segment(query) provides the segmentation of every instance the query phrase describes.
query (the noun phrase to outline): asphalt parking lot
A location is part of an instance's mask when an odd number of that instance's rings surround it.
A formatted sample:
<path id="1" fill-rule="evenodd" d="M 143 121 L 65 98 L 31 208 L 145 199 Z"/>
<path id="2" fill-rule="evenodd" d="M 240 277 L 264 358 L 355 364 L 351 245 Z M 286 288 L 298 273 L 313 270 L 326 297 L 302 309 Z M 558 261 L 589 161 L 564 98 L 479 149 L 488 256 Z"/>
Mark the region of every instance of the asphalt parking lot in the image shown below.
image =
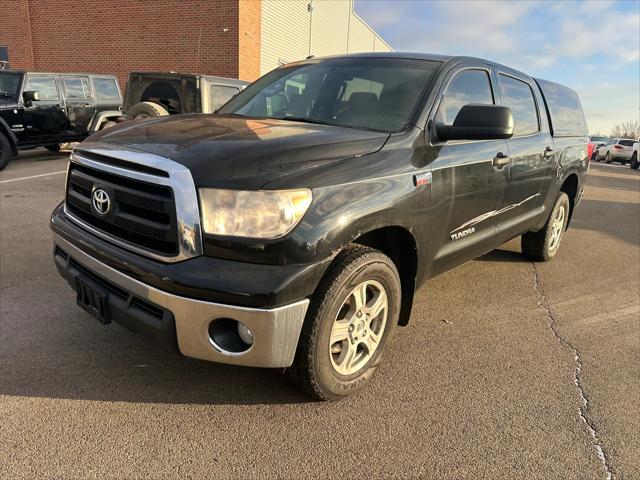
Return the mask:
<path id="1" fill-rule="evenodd" d="M 66 155 L 36 150 L 22 154 L 0 174 L 0 478 L 128 478 L 525 478 L 564 479 L 640 479 L 640 172 L 616 165 L 592 164 L 585 197 L 553 263 L 535 265 L 520 257 L 516 241 L 431 281 L 419 292 L 410 326 L 398 330 L 375 381 L 363 394 L 337 404 L 312 403 L 274 371 L 231 367 L 167 355 L 117 325 L 103 326 L 76 307 L 74 294 L 54 271 L 48 216 L 63 195 Z"/>

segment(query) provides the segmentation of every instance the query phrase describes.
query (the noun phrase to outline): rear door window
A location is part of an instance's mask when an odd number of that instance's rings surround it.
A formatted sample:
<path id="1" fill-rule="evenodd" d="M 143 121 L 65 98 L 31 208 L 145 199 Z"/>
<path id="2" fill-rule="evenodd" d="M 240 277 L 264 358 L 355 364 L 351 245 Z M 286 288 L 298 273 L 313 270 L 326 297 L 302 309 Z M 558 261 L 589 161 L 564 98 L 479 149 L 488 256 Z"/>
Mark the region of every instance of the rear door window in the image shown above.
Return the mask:
<path id="1" fill-rule="evenodd" d="M 539 79 L 535 79 L 543 94 L 549 113 L 554 136 L 587 136 L 588 132 L 584 115 L 579 98 L 576 92 L 568 88 L 558 84 L 544 80 Z"/>
<path id="2" fill-rule="evenodd" d="M 84 77 L 64 77 L 63 81 L 66 94 L 66 98 L 71 99 L 86 99 L 91 98 L 91 90 L 89 84 L 88 78 Z"/>
<path id="3" fill-rule="evenodd" d="M 235 95 L 239 92 L 239 88 L 237 87 L 222 85 L 212 85 L 211 88 L 210 93 L 211 111 L 214 112 L 223 105 Z"/>
<path id="4" fill-rule="evenodd" d="M 59 99 L 58 91 L 55 79 L 53 76 L 30 76 L 27 81 L 24 91 L 34 91 L 38 92 L 39 98 L 41 100 L 55 100 Z"/>
<path id="5" fill-rule="evenodd" d="M 536 133 L 540 130 L 537 108 L 533 92 L 528 84 L 522 81 L 506 75 L 500 74 L 499 78 L 504 104 L 511 109 L 514 123 L 514 131 L 513 136 L 519 136 L 530 135 Z"/>
<path id="6" fill-rule="evenodd" d="M 494 98 L 489 76 L 488 71 L 477 69 L 470 69 L 461 71 L 455 75 L 449 84 L 439 106 L 435 119 L 436 123 L 443 123 L 450 126 L 454 121 L 458 113 L 463 106 L 471 103 L 478 104 L 494 104 Z"/>
<path id="7" fill-rule="evenodd" d="M 97 100 L 120 100 L 120 95 L 117 83 L 115 79 L 109 78 L 93 78 L 93 83 Z"/>

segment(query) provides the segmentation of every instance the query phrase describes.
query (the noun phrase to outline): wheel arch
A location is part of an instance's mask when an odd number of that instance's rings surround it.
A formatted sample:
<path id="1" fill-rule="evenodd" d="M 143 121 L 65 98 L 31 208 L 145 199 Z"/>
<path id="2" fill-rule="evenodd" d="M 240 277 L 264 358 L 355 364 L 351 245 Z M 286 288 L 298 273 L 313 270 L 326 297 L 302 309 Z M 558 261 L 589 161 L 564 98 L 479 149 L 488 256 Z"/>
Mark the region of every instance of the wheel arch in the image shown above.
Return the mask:
<path id="1" fill-rule="evenodd" d="M 569 216 L 567 223 L 567 229 L 571 221 L 572 216 L 575 206 L 576 201 L 579 191 L 580 184 L 578 175 L 572 172 L 567 175 L 564 179 L 560 187 L 560 192 L 566 193 L 569 198 L 569 203 L 570 207 Z"/>
<path id="2" fill-rule="evenodd" d="M 123 115 L 121 111 L 117 110 L 110 110 L 108 111 L 101 111 L 96 113 L 93 118 L 89 128 L 89 132 L 94 132 L 99 131 L 103 123 L 109 120 L 113 119 L 117 119 Z"/>
<path id="3" fill-rule="evenodd" d="M 410 318 L 416 285 L 416 279 L 418 263 L 418 251 L 416 239 L 409 229 L 399 226 L 386 226 L 371 230 L 354 239 L 352 243 L 358 244 L 377 249 L 389 257 L 395 264 L 401 279 L 401 302 L 400 315 L 398 324 L 404 326 L 408 324 Z"/>
<path id="4" fill-rule="evenodd" d="M 18 154 L 17 142 L 17 138 L 14 133 L 13 133 L 4 119 L 0 118 L 0 134 L 4 135 L 8 139 L 11 149 L 12 155 L 15 156 Z"/>

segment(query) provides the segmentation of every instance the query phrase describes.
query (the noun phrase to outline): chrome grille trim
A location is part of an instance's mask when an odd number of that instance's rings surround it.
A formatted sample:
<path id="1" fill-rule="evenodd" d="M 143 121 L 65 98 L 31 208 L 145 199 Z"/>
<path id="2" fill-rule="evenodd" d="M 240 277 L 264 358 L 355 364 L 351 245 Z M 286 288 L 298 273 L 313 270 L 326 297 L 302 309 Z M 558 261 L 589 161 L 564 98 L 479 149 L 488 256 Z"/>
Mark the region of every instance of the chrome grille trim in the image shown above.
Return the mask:
<path id="1" fill-rule="evenodd" d="M 64 212 L 72 221 L 93 234 L 109 242 L 135 253 L 167 263 L 174 263 L 198 256 L 203 255 L 202 237 L 197 192 L 189 169 L 183 165 L 161 156 L 128 148 L 116 147 L 95 142 L 85 142 L 80 145 L 83 150 L 107 157 L 112 157 L 123 161 L 151 167 L 166 172 L 168 177 L 160 176 L 133 170 L 88 158 L 76 151 L 71 154 L 70 161 L 82 165 L 109 173 L 153 184 L 171 187 L 176 211 L 178 238 L 178 254 L 173 256 L 165 256 L 136 245 L 104 232 L 88 224 L 69 211 L 65 201 Z M 68 183 L 70 167 L 67 171 L 67 179 L 65 186 L 65 193 L 69 188 Z"/>

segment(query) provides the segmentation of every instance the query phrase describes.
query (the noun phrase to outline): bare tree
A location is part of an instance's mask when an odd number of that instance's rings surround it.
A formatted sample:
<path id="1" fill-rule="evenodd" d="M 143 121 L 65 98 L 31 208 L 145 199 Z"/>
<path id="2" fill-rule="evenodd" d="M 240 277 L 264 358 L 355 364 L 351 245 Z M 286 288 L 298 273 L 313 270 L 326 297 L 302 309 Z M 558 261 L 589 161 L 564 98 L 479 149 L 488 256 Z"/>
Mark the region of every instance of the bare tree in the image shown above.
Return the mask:
<path id="1" fill-rule="evenodd" d="M 627 121 L 615 125 L 611 132 L 611 137 L 620 138 L 636 139 L 640 138 L 640 121 Z"/>

